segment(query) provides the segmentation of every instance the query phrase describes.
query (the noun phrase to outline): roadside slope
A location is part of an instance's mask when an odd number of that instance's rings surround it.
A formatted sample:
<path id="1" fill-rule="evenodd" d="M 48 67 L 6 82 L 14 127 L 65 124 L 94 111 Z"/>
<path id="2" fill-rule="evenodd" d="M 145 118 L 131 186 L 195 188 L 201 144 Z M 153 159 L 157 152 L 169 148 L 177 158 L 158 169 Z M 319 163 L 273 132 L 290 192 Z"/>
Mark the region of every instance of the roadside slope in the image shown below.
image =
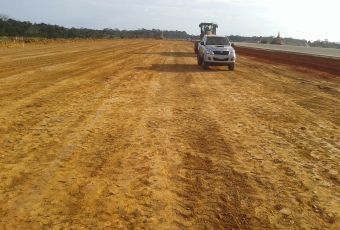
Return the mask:
<path id="1" fill-rule="evenodd" d="M 266 63 L 271 64 L 275 63 L 282 64 L 286 64 L 297 67 L 301 67 L 306 69 L 310 69 L 315 71 L 319 71 L 333 75 L 340 78 L 340 57 L 324 56 L 312 54 L 301 53 L 297 51 L 296 52 L 283 50 L 267 49 L 251 47 L 241 46 L 234 47 L 238 54 L 245 56 L 252 57 L 258 60 L 261 60 Z"/>

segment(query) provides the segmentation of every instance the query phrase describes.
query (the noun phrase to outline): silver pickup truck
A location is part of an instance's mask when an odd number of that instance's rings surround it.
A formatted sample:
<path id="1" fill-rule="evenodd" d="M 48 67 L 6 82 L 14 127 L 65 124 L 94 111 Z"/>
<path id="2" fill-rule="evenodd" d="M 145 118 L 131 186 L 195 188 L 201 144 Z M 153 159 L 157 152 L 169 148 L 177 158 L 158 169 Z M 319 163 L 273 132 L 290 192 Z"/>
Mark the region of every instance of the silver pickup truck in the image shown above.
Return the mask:
<path id="1" fill-rule="evenodd" d="M 205 35 L 202 40 L 199 44 L 197 56 L 198 65 L 199 65 L 206 69 L 210 66 L 228 66 L 229 70 L 234 70 L 235 66 L 236 56 L 234 48 L 231 45 L 227 37 L 214 35 Z"/>

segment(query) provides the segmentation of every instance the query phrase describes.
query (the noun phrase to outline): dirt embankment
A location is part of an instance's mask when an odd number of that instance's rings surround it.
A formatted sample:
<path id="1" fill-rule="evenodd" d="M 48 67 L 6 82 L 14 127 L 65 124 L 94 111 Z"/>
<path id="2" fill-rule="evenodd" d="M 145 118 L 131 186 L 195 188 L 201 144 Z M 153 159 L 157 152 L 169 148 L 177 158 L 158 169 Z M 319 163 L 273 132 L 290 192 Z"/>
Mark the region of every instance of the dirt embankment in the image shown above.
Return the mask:
<path id="1" fill-rule="evenodd" d="M 317 56 L 295 53 L 279 51 L 268 50 L 237 46 L 235 47 L 237 54 L 253 57 L 266 62 L 267 63 L 278 63 L 291 65 L 311 69 L 328 73 L 338 76 L 340 76 L 340 59 L 336 58 Z"/>
<path id="2" fill-rule="evenodd" d="M 239 53 L 236 71 L 229 71 L 224 67 L 215 67 L 205 70 L 197 66 L 191 43 L 178 41 L 132 40 L 117 40 L 50 44 L 0 50 L 0 229 L 225 229 L 339 229 L 340 197 L 339 157 L 340 153 L 340 80 L 321 77 L 319 71 L 302 72 L 285 65 L 266 63 Z"/>

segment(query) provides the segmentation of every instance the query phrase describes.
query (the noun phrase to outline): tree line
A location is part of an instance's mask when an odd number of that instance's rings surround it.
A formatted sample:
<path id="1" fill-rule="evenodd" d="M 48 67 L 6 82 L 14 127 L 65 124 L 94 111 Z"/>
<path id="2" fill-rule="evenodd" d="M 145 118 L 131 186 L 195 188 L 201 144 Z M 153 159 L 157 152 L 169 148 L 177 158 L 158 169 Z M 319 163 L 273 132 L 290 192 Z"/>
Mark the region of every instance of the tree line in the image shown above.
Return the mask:
<path id="1" fill-rule="evenodd" d="M 183 31 L 169 31 L 167 30 L 163 31 L 156 29 L 123 30 L 106 28 L 101 30 L 82 28 L 68 28 L 61 26 L 42 23 L 33 23 L 26 21 L 20 21 L 10 18 L 6 15 L 0 14 L 0 37 L 14 37 L 37 38 L 62 38 L 66 39 L 73 38 L 91 38 L 95 39 L 102 38 L 148 38 L 161 39 L 165 38 L 170 39 L 199 39 L 199 36 L 190 35 Z M 340 43 L 329 42 L 327 39 L 323 41 L 319 40 L 313 42 L 301 39 L 287 38 L 282 38 L 283 44 L 292 45 L 331 48 L 340 48 Z M 232 42 L 240 42 L 261 43 L 262 41 L 274 39 L 270 37 L 253 36 L 251 37 L 235 35 L 230 35 L 229 38 Z"/>
<path id="2" fill-rule="evenodd" d="M 304 46 L 315 47 L 332 48 L 336 48 L 340 49 L 340 43 L 330 42 L 327 39 L 322 41 L 320 40 L 313 41 L 308 41 L 303 39 L 287 38 L 282 38 L 283 45 L 284 44 L 289 45 Z M 268 41 L 268 42 L 265 43 L 270 43 L 269 41 L 270 41 L 275 37 L 270 37 L 254 36 L 250 37 L 234 35 L 230 35 L 229 38 L 232 42 L 240 42 L 259 43 L 263 43 L 263 41 Z"/>
<path id="3" fill-rule="evenodd" d="M 110 29 L 108 28 L 101 30 L 82 28 L 68 28 L 61 26 L 42 23 L 33 23 L 26 21 L 19 21 L 8 17 L 4 15 L 0 15 L 0 36 L 13 37 L 28 37 L 33 38 L 37 37 L 42 38 L 62 38 L 66 39 L 73 38 L 137 38 L 152 38 L 159 39 L 163 38 L 174 39 L 187 39 L 191 37 L 184 31 L 162 31 L 157 29 L 153 29 L 149 30 L 148 29 L 128 30 Z"/>

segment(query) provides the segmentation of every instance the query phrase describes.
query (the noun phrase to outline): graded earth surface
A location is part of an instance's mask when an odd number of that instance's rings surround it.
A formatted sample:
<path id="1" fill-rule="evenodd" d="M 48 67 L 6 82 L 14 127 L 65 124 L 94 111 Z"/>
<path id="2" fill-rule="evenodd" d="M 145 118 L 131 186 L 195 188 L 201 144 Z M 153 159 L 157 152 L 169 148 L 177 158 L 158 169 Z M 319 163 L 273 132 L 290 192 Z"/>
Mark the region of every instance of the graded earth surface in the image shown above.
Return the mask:
<path id="1" fill-rule="evenodd" d="M 44 45 L 28 45 L 23 48 L 0 48 L 0 229 L 56 229 L 60 228 L 160 229 L 339 229 L 340 197 L 339 179 L 340 145 L 340 77 L 333 74 L 271 62 L 267 62 L 239 54 L 235 71 L 228 71 L 226 67 L 211 67 L 209 71 L 197 66 L 192 43 L 180 41 L 144 40 L 99 41 L 78 41 L 71 43 L 51 43 Z"/>

